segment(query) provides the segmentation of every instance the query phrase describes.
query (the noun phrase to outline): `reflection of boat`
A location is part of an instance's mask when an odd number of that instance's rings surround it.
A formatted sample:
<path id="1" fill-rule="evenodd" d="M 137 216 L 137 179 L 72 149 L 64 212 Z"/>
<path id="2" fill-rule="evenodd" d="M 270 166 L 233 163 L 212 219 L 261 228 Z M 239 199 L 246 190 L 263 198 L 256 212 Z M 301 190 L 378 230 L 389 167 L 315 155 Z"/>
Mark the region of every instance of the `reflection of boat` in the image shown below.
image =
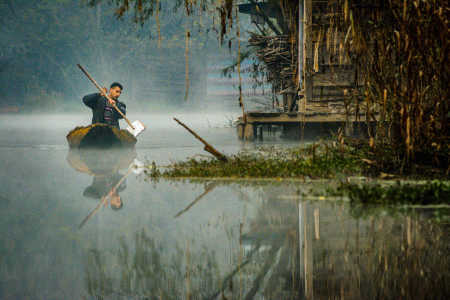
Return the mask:
<path id="1" fill-rule="evenodd" d="M 84 127 L 77 127 L 68 133 L 66 137 L 69 144 L 70 148 L 109 148 L 116 147 L 133 148 L 137 141 L 131 133 L 126 130 L 120 130 L 114 127 L 104 124 L 97 123 Z"/>
<path id="2" fill-rule="evenodd" d="M 80 172 L 92 175 L 104 175 L 113 174 L 123 169 L 127 169 L 136 157 L 137 155 L 135 149 L 127 149 L 104 151 L 71 149 L 67 156 L 67 160 L 71 166 L 71 167 Z"/>

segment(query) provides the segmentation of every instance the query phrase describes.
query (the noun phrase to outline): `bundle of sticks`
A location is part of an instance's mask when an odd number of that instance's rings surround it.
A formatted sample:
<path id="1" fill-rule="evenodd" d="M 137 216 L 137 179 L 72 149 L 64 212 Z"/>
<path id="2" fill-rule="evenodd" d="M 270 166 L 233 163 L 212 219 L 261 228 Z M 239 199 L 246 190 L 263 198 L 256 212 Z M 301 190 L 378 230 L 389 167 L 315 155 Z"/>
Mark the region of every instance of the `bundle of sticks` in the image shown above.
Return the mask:
<path id="1" fill-rule="evenodd" d="M 297 55 L 296 46 L 291 43 L 287 35 L 271 36 L 267 36 L 259 35 L 255 33 L 251 33 L 251 36 L 249 40 L 249 44 L 256 49 L 256 55 L 265 65 L 267 72 L 267 80 L 272 83 L 275 92 L 278 92 L 287 87 L 292 85 L 292 83 L 295 79 L 296 73 Z"/>

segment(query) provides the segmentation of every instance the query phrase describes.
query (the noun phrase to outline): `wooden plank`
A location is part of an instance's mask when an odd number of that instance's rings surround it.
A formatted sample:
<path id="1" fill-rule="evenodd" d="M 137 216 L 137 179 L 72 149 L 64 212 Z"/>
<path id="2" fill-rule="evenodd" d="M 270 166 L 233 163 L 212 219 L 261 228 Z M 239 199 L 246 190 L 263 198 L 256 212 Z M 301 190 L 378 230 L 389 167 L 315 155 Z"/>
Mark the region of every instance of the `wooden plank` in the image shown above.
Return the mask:
<path id="1" fill-rule="evenodd" d="M 269 124 L 286 123 L 314 122 L 344 122 L 348 119 L 345 114 L 332 114 L 328 112 L 322 112 L 320 113 L 316 112 L 311 113 L 303 113 L 289 114 L 285 113 L 272 117 L 266 115 L 265 117 L 253 117 L 247 114 L 247 122 L 254 124 L 255 123 L 265 123 Z M 358 121 L 365 122 L 365 114 L 360 114 Z M 347 117 L 350 122 L 357 121 L 354 115 L 352 115 Z M 248 134 L 251 135 L 250 127 Z"/>
<path id="2" fill-rule="evenodd" d="M 303 35 L 304 39 L 303 46 L 304 60 L 303 64 L 304 68 L 304 100 L 307 106 L 308 101 L 312 99 L 313 95 L 313 81 L 312 77 L 313 71 L 313 63 L 312 30 L 312 0 L 304 0 L 304 33 Z"/>

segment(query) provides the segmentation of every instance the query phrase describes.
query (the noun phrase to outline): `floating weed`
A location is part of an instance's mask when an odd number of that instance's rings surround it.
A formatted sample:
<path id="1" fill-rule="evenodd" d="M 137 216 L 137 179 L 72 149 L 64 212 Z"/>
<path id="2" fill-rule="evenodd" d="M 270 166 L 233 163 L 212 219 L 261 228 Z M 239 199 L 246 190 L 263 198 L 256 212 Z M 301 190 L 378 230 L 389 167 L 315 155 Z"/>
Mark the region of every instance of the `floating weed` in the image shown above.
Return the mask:
<path id="1" fill-rule="evenodd" d="M 450 183 L 448 182 L 435 180 L 419 184 L 401 183 L 398 181 L 393 185 L 383 185 L 379 183 L 375 184 L 343 184 L 338 188 L 344 195 L 348 196 L 352 203 L 371 204 L 381 204 L 385 205 L 398 204 L 417 204 L 421 205 L 440 204 L 449 204 L 450 194 Z"/>
<path id="2" fill-rule="evenodd" d="M 254 152 L 242 152 L 229 158 L 228 162 L 224 162 L 211 159 L 191 159 L 184 161 L 174 163 L 161 170 L 155 167 L 146 174 L 153 178 L 164 177 L 220 177 L 243 178 L 303 178 L 307 176 L 313 178 L 335 178 L 337 174 L 344 174 L 348 175 L 357 174 L 361 174 L 363 163 L 351 148 L 343 150 L 323 143 L 300 148 L 285 149 L 265 148 L 261 148 Z"/>
<path id="3" fill-rule="evenodd" d="M 328 191 L 330 194 L 337 195 L 350 199 L 350 212 L 353 217 L 360 218 L 389 215 L 394 217 L 396 216 L 409 215 L 417 211 L 429 210 L 434 215 L 428 216 L 435 222 L 448 224 L 450 221 L 450 208 L 449 204 L 450 194 L 450 182 L 434 180 L 423 182 L 418 184 L 397 182 L 389 185 L 377 183 L 376 184 L 366 183 L 354 184 L 356 183 L 342 183 L 336 189 Z"/>
<path id="4" fill-rule="evenodd" d="M 447 178 L 446 168 L 438 169 L 427 166 L 414 165 L 414 168 L 400 168 L 401 160 L 396 159 L 395 153 L 386 145 L 378 145 L 372 148 L 362 141 L 356 141 L 346 140 L 345 143 L 329 142 L 324 141 L 311 145 L 286 149 L 271 147 L 260 148 L 252 152 L 244 151 L 229 157 L 227 162 L 211 159 L 191 159 L 174 163 L 159 169 L 154 163 L 148 167 L 146 174 L 152 179 L 163 177 L 169 178 L 182 177 L 204 177 L 249 178 L 297 178 L 302 179 L 309 178 L 336 179 L 343 180 L 351 176 L 362 176 L 378 177 L 382 179 L 386 179 L 399 176 L 417 179 L 424 179 Z"/>

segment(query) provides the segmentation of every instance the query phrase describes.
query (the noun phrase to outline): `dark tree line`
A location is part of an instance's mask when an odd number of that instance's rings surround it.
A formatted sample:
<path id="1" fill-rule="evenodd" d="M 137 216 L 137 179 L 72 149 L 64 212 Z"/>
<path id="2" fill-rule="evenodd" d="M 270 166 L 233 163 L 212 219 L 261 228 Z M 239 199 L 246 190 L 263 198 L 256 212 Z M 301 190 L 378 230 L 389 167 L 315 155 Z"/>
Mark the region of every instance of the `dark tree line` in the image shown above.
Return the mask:
<path id="1" fill-rule="evenodd" d="M 189 71 L 191 78 L 191 94 L 197 99 L 204 89 L 201 85 L 204 80 L 205 60 L 211 53 L 212 46 L 216 47 L 215 38 L 202 27 L 212 21 L 205 16 L 201 24 L 193 19 L 185 19 L 183 10 L 173 10 L 176 1 L 160 4 L 162 8 L 167 6 L 173 9 L 161 12 L 159 21 L 144 27 L 129 20 L 135 18 L 130 14 L 125 14 L 119 21 L 115 15 L 115 7 L 106 3 L 98 3 L 93 8 L 84 1 L 57 1 L 19 0 L 0 2 L 2 37 L 0 41 L 0 79 L 3 83 L 0 87 L 0 107 L 17 106 L 22 110 L 64 110 L 79 107 L 78 99 L 84 94 L 95 91 L 94 87 L 86 80 L 76 67 L 77 62 L 84 65 L 98 81 L 105 85 L 117 80 L 122 82 L 126 88 L 124 96 L 136 106 L 146 107 L 147 103 L 158 106 L 165 106 L 184 103 L 185 81 L 185 29 L 196 30 L 196 34 L 191 37 L 189 55 L 191 62 Z"/>

